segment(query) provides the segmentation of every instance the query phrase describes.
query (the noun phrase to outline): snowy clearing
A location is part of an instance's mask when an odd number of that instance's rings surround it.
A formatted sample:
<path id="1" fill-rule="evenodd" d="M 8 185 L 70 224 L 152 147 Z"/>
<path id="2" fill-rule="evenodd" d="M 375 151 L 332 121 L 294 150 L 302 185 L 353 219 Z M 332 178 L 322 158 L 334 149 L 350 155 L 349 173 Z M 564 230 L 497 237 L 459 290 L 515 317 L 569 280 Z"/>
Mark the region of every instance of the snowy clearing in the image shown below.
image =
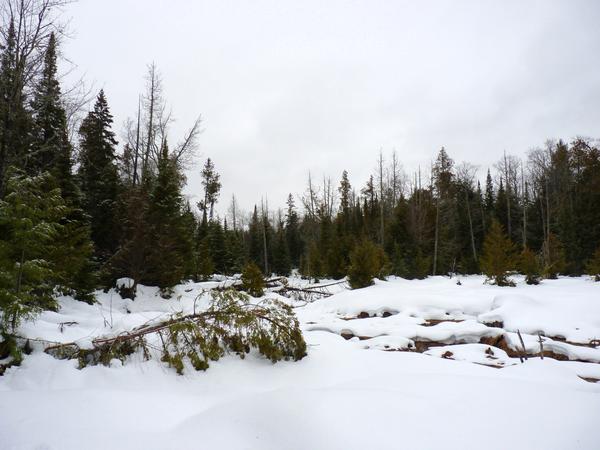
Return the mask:
<path id="1" fill-rule="evenodd" d="M 393 279 L 362 290 L 346 291 L 340 284 L 329 288 L 334 295 L 308 303 L 292 301 L 309 345 L 308 356 L 301 361 L 272 364 L 254 354 L 242 361 L 232 355 L 212 364 L 206 372 L 196 372 L 189 367 L 182 377 L 156 360 L 144 361 L 136 355 L 123 365 L 116 359 L 112 367 L 96 366 L 78 370 L 76 361 L 55 359 L 43 352 L 41 343 L 34 343 L 35 353 L 26 357 L 21 367 L 10 368 L 0 380 L 0 449 L 176 449 L 199 448 L 249 449 L 436 449 L 600 449 L 600 431 L 596 424 L 600 411 L 600 351 L 600 284 L 581 277 L 544 281 L 540 286 L 527 286 L 519 278 L 517 288 L 499 288 L 483 284 L 482 276 L 454 278 L 435 277 L 420 281 Z M 27 337 L 59 342 L 77 341 L 83 347 L 98 335 L 113 335 L 179 311 L 189 312 L 207 307 L 207 295 L 194 302 L 201 291 L 219 285 L 215 282 L 178 285 L 173 299 L 163 300 L 154 288 L 140 287 L 137 300 L 123 299 L 113 291 L 99 294 L 99 304 L 89 305 L 62 297 L 60 312 L 44 312 L 36 322 L 22 325 L 20 332 Z M 538 358 L 541 338 L 546 358 Z M 306 286 L 306 282 L 291 278 L 290 284 Z M 521 332 L 526 349 L 522 350 L 517 330 Z M 518 354 L 530 355 L 523 365 Z"/>

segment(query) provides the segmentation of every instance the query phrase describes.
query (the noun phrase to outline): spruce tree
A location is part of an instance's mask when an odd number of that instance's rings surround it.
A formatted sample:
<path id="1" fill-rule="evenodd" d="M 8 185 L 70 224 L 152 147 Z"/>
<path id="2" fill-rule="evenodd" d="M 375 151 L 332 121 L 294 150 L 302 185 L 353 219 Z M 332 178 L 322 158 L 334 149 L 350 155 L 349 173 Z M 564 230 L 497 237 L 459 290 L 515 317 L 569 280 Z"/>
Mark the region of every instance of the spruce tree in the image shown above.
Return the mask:
<path id="1" fill-rule="evenodd" d="M 495 218 L 491 223 L 485 238 L 483 246 L 483 254 L 480 260 L 480 266 L 488 281 L 499 286 L 514 286 L 514 283 L 508 277 L 509 271 L 515 269 L 514 243 L 507 237 L 500 223 Z"/>
<path id="2" fill-rule="evenodd" d="M 227 251 L 230 256 L 231 264 L 228 271 L 232 274 L 241 273 L 241 272 L 247 260 L 244 243 L 243 234 L 240 230 L 228 230 L 225 234 Z"/>
<path id="3" fill-rule="evenodd" d="M 91 235 L 95 245 L 96 254 L 100 260 L 105 261 L 115 252 L 118 241 L 116 211 L 116 205 L 119 188 L 119 182 L 116 161 L 115 147 L 117 143 L 111 128 L 113 120 L 103 90 L 100 90 L 93 109 L 82 122 L 79 132 L 81 137 L 80 142 L 80 158 L 79 175 L 83 197 L 83 209 L 89 216 L 91 220 Z"/>
<path id="4" fill-rule="evenodd" d="M 24 166 L 25 156 L 28 149 L 31 121 L 30 113 L 25 109 L 25 97 L 22 71 L 17 62 L 16 35 L 14 22 L 12 19 L 8 26 L 5 45 L 0 57 L 0 200 L 3 196 L 6 173 L 11 165 L 22 169 Z"/>
<path id="5" fill-rule="evenodd" d="M 375 277 L 384 278 L 385 256 L 383 249 L 369 240 L 365 239 L 356 245 L 350 256 L 350 266 L 348 272 L 348 281 L 352 289 L 356 289 L 366 287 L 372 285 Z"/>
<path id="6" fill-rule="evenodd" d="M 273 261 L 272 268 L 274 273 L 281 276 L 288 276 L 291 271 L 291 262 L 283 224 L 280 222 L 275 234 L 273 253 Z"/>
<path id="7" fill-rule="evenodd" d="M 548 237 L 543 246 L 544 264 L 543 273 L 545 278 L 552 279 L 556 279 L 559 273 L 561 273 L 565 270 L 566 266 L 564 246 L 556 234 L 550 232 Z"/>
<path id="8" fill-rule="evenodd" d="M 207 236 L 210 258 L 214 266 L 214 272 L 221 274 L 227 274 L 229 271 L 229 267 L 227 251 L 224 232 L 219 220 L 211 220 L 208 225 L 208 234 Z"/>
<path id="9" fill-rule="evenodd" d="M 9 329 L 14 330 L 22 319 L 32 317 L 43 309 L 54 309 L 58 306 L 53 296 L 54 288 L 60 277 L 54 259 L 56 242 L 64 227 L 61 223 L 68 210 L 53 179 L 47 174 L 32 177 L 16 172 L 7 179 L 6 196 L 0 203 L 0 309 L 3 321 L 0 328 L 5 331 Z"/>
<path id="10" fill-rule="evenodd" d="M 57 52 L 55 35 L 51 33 L 44 58 L 43 72 L 34 90 L 32 105 L 33 116 L 32 135 L 33 133 L 32 151 L 26 162 L 26 167 L 30 173 L 37 174 L 48 171 L 53 175 L 59 184 L 63 198 L 72 205 L 79 206 L 80 194 L 72 173 L 72 147 L 68 138 L 66 114 L 61 99 L 61 91 L 57 76 Z"/>
<path id="11" fill-rule="evenodd" d="M 540 266 L 537 257 L 529 247 L 526 247 L 521 253 L 519 258 L 519 262 L 518 266 L 521 273 L 525 276 L 525 280 L 527 284 L 531 285 L 535 285 L 539 284 L 541 276 Z"/>
<path id="12" fill-rule="evenodd" d="M 59 289 L 66 294 L 73 294 L 79 299 L 89 302 L 93 301 L 92 292 L 96 284 L 94 268 L 90 260 L 93 250 L 88 219 L 81 209 L 81 194 L 72 171 L 72 148 L 68 138 L 66 114 L 62 103 L 60 86 L 57 79 L 56 42 L 55 35 L 51 34 L 48 42 L 41 76 L 34 89 L 32 107 L 33 114 L 31 151 L 26 160 L 25 167 L 30 174 L 38 175 L 48 171 L 59 186 L 69 212 L 63 220 L 63 230 L 57 239 L 54 256 L 61 278 Z"/>
<path id="13" fill-rule="evenodd" d="M 245 291 L 249 294 L 254 297 L 261 297 L 264 292 L 264 287 L 265 285 L 263 275 L 260 269 L 257 265 L 250 261 L 244 268 L 241 278 L 242 282 L 242 286 Z"/>
<path id="14" fill-rule="evenodd" d="M 300 227 L 298 214 L 296 210 L 292 194 L 289 194 L 287 201 L 287 209 L 285 227 L 285 235 L 290 258 L 292 266 L 297 268 L 300 264 L 300 257 L 302 253 L 302 249 L 303 245 L 300 233 Z"/>
<path id="15" fill-rule="evenodd" d="M 166 142 L 163 142 L 158 162 L 156 179 L 149 199 L 148 214 L 149 241 L 150 249 L 147 262 L 148 270 L 143 281 L 149 284 L 159 286 L 167 295 L 172 287 L 179 282 L 187 275 L 186 270 L 190 263 L 185 259 L 190 256 L 189 250 L 193 244 L 193 235 L 186 225 L 186 219 L 183 214 L 184 204 L 181 192 L 182 178 L 177 166 L 176 161 L 171 158 Z"/>
<path id="16" fill-rule="evenodd" d="M 220 175 L 216 172 L 214 164 L 209 157 L 206 161 L 201 173 L 202 183 L 204 190 L 204 199 L 197 204 L 202 213 L 202 221 L 213 220 L 214 206 L 218 198 L 221 187 L 220 179 Z"/>

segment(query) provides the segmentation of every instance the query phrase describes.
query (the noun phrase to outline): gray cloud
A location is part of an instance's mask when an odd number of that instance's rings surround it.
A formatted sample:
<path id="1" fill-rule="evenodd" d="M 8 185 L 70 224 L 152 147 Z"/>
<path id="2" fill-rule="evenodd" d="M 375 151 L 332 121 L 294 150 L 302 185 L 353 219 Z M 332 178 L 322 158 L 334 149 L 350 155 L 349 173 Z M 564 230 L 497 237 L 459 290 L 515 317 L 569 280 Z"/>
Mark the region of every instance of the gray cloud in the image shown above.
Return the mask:
<path id="1" fill-rule="evenodd" d="M 155 60 L 163 75 L 166 95 L 177 119 L 173 132 L 174 140 L 201 112 L 205 131 L 200 139 L 202 156 L 213 158 L 223 177 L 222 212 L 233 191 L 246 209 L 266 194 L 274 205 L 282 204 L 288 192 L 302 192 L 309 169 L 318 177 L 329 174 L 337 182 L 343 168 L 349 170 L 353 184 L 362 185 L 373 168 L 380 148 L 389 153 L 394 147 L 408 170 L 427 165 L 443 144 L 457 161 L 468 160 L 487 169 L 505 150 L 519 155 L 550 137 L 599 136 L 600 110 L 600 84 L 598 56 L 600 49 L 600 3 L 593 1 L 438 1 L 434 2 L 334 1 L 288 1 L 219 2 L 85 0 L 68 8 L 76 38 L 66 43 L 65 52 L 96 85 L 104 87 L 118 124 L 135 111 L 146 64 Z M 187 191 L 192 196 L 201 189 L 196 173 L 191 171 Z"/>

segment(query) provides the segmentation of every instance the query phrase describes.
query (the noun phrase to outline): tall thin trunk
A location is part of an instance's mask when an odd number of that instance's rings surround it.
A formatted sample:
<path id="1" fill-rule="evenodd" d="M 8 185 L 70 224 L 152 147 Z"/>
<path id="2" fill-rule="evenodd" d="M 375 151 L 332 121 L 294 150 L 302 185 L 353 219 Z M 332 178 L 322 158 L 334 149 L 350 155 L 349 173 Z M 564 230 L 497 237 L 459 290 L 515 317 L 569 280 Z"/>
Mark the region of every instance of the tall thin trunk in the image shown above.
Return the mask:
<path id="1" fill-rule="evenodd" d="M 380 207 L 380 244 L 383 248 L 384 244 L 384 191 L 383 168 L 383 157 L 380 149 L 379 160 L 379 173 Z"/>
<path id="2" fill-rule="evenodd" d="M 267 249 L 266 226 L 266 222 L 268 219 L 265 213 L 264 208 L 263 202 L 261 200 L 261 206 L 263 218 L 262 223 L 263 227 L 262 228 L 263 240 L 264 262 L 264 272 L 267 277 L 269 275 L 268 266 L 268 253 Z"/>
<path id="3" fill-rule="evenodd" d="M 510 193 L 511 189 L 509 177 L 509 170 L 506 155 L 506 151 L 504 151 L 504 162 L 505 176 L 506 190 L 507 212 L 507 229 L 509 238 L 512 239 L 511 226 L 510 198 Z"/>
<path id="4" fill-rule="evenodd" d="M 475 243 L 471 213 L 470 208 L 470 204 L 467 190 L 465 190 L 465 198 L 467 209 L 469 224 L 472 249 L 474 260 L 476 261 L 478 260 L 477 255 Z"/>
<path id="5" fill-rule="evenodd" d="M 154 118 L 156 79 L 155 67 L 153 63 L 150 69 L 150 88 L 149 111 L 147 135 L 146 150 L 145 148 L 143 172 L 148 169 L 147 165 L 153 140 L 154 122 Z"/>
<path id="6" fill-rule="evenodd" d="M 138 160 L 139 154 L 140 132 L 141 108 L 141 100 L 142 99 L 138 98 L 138 109 L 137 118 L 136 137 L 135 152 L 134 159 L 133 174 L 133 178 L 132 182 L 134 186 L 137 184 L 138 172 Z"/>
<path id="7" fill-rule="evenodd" d="M 437 265 L 438 246 L 439 232 L 439 218 L 440 206 L 440 202 L 439 197 L 436 202 L 436 214 L 435 231 L 434 250 L 433 269 L 433 273 L 431 273 L 435 276 L 436 275 Z"/>
<path id="8" fill-rule="evenodd" d="M 521 165 L 521 179 L 523 194 L 523 229 L 522 231 L 523 249 L 527 249 L 527 214 L 528 192 L 528 186 L 526 181 L 524 181 L 523 167 Z"/>

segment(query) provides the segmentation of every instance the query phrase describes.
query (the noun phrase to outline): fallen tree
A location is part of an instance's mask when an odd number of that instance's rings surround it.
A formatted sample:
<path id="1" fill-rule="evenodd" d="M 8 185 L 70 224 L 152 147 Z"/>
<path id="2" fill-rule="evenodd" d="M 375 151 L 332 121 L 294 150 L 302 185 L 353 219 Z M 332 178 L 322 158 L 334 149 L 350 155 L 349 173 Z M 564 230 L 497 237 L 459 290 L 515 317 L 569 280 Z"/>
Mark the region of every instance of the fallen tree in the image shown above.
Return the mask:
<path id="1" fill-rule="evenodd" d="M 273 362 L 284 360 L 301 360 L 306 354 L 306 345 L 297 320 L 290 306 L 276 299 L 264 299 L 257 303 L 251 303 L 251 297 L 234 289 L 211 291 L 212 303 L 205 311 L 186 315 L 176 314 L 165 320 L 148 324 L 115 336 L 99 337 L 93 340 L 91 348 L 81 348 L 75 342 L 52 345 L 45 348 L 45 352 L 61 359 L 78 359 L 80 368 L 90 365 L 103 364 L 108 366 L 114 358 L 123 361 L 132 354 L 140 352 L 146 360 L 159 353 L 161 360 L 181 374 L 184 370 L 187 360 L 195 370 L 207 370 L 210 361 L 215 361 L 230 351 L 242 358 L 253 348 Z"/>

